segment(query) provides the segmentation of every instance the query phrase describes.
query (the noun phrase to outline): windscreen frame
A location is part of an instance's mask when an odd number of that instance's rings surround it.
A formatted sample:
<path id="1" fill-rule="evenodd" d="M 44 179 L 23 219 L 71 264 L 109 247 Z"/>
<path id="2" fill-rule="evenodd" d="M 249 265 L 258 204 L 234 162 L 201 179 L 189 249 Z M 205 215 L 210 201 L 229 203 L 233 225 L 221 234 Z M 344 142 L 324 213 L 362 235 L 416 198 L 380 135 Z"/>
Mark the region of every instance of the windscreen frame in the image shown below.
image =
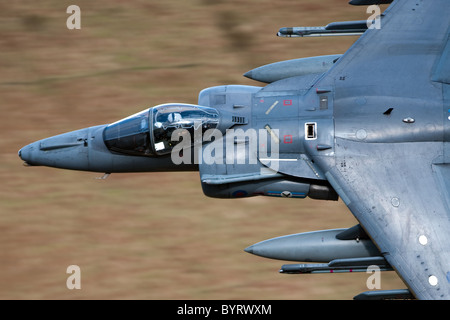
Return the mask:
<path id="1" fill-rule="evenodd" d="M 106 127 L 103 132 L 103 140 L 107 148 L 112 152 L 123 154 L 138 156 L 146 156 L 150 157 L 155 155 L 153 150 L 150 132 L 150 116 L 149 118 L 151 108 L 149 108 L 113 123 Z"/>

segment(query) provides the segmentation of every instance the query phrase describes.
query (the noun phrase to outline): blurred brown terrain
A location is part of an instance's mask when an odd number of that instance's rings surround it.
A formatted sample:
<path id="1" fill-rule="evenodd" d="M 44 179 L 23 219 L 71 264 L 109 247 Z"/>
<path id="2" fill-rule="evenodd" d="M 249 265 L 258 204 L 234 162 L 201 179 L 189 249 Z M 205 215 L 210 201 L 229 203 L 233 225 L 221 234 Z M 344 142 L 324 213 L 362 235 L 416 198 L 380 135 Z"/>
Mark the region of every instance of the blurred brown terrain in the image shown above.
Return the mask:
<path id="1" fill-rule="evenodd" d="M 262 240 L 287 234 L 333 228 L 350 227 L 358 223 L 342 202 L 268 198 L 260 197 L 235 200 L 210 199 L 202 194 L 198 173 L 167 173 L 113 174 L 106 180 L 96 180 L 99 174 L 59 170 L 41 167 L 25 168 L 16 154 L 21 147 L 38 139 L 90 126 L 112 122 L 151 106 L 167 102 L 196 103 L 198 92 L 206 87 L 228 84 L 263 85 L 244 78 L 242 74 L 260 65 L 288 59 L 345 52 L 357 37 L 286 39 L 274 36 L 280 27 L 289 26 L 324 25 L 333 21 L 366 19 L 365 7 L 352 7 L 344 0 L 188 0 L 95 0 L 41 0 L 37 2 L 17 0 L 0 3 L 0 109 L 0 299 L 349 299 L 366 289 L 367 274 L 279 275 L 278 268 L 286 262 L 265 259 L 245 253 L 244 248 Z M 66 289 L 67 267 L 74 264 L 81 267 L 81 290 Z M 66 8 L 74 3 L 81 8 L 81 30 L 68 30 Z M 403 284 L 394 272 L 382 273 L 382 289 L 403 288 Z"/>

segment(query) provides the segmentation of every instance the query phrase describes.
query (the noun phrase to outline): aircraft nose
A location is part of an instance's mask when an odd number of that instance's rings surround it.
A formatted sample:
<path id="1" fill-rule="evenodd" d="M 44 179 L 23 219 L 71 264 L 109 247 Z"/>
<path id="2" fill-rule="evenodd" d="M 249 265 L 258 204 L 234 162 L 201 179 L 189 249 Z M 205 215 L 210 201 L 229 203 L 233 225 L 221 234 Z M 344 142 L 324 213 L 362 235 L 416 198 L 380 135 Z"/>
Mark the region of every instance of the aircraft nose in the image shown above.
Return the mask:
<path id="1" fill-rule="evenodd" d="M 85 170 L 89 167 L 88 158 L 88 140 L 89 128 L 87 128 L 62 134 L 37 141 L 26 146 L 19 150 L 18 155 L 24 161 L 24 165 L 29 166 L 47 166 L 68 169 Z"/>
<path id="2" fill-rule="evenodd" d="M 24 161 L 24 165 L 29 166 L 31 166 L 32 151 L 34 147 L 33 144 L 31 144 L 21 148 L 18 152 L 18 156 Z"/>

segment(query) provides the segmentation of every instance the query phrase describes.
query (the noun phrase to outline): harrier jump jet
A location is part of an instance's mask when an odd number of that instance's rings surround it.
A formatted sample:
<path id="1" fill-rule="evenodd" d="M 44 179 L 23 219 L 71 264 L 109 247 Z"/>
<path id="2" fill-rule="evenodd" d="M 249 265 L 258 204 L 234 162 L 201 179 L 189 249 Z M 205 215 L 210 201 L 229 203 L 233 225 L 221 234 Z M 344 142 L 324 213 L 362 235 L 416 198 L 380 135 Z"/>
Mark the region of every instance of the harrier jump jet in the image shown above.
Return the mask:
<path id="1" fill-rule="evenodd" d="M 351 272 L 365 270 L 373 264 L 383 270 L 395 270 L 409 289 L 365 292 L 357 298 L 387 298 L 450 299 L 450 41 L 449 26 L 450 0 L 395 0 L 381 15 L 379 28 L 373 28 L 360 21 L 332 23 L 324 27 L 297 27 L 280 29 L 278 36 L 297 37 L 336 35 L 362 35 L 344 55 L 321 56 L 278 62 L 249 71 L 246 76 L 267 84 L 262 86 L 225 85 L 205 89 L 199 93 L 198 105 L 174 103 L 156 106 L 114 123 L 78 130 L 31 143 L 20 150 L 18 155 L 30 166 L 44 166 L 106 173 L 198 170 L 204 193 L 209 197 L 230 198 L 265 196 L 335 200 L 340 197 L 360 223 L 348 229 L 324 230 L 275 238 L 252 245 L 245 251 L 269 258 L 310 263 L 283 265 L 281 273 Z M 376 0 L 352 0 L 350 4 L 363 5 L 393 2 Z"/>

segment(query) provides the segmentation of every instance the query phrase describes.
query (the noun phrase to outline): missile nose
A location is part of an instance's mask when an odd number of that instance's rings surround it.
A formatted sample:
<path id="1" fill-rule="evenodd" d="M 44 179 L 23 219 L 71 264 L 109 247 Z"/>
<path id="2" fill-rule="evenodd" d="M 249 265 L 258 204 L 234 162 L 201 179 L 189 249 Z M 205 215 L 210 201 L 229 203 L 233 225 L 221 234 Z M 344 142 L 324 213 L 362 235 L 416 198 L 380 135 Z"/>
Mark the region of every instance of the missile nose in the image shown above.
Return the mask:
<path id="1" fill-rule="evenodd" d="M 253 79 L 253 70 L 251 70 L 247 72 L 242 76 L 249 78 L 249 79 Z"/>
<path id="2" fill-rule="evenodd" d="M 254 245 L 252 245 L 244 249 L 245 252 L 253 254 Z"/>

